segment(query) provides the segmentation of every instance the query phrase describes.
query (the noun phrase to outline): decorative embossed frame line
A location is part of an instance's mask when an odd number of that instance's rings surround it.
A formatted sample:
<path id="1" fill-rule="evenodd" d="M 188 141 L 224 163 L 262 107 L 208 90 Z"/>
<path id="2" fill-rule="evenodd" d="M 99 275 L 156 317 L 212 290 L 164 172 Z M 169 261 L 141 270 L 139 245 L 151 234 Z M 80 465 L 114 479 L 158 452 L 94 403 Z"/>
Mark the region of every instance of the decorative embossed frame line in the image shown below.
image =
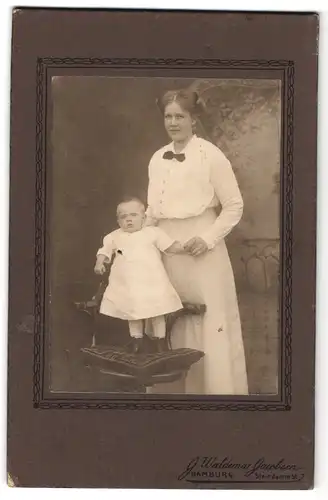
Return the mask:
<path id="1" fill-rule="evenodd" d="M 47 57 L 37 59 L 36 72 L 36 165 L 35 206 L 35 307 L 33 396 L 34 407 L 42 409 L 74 409 L 181 410 L 277 411 L 287 411 L 291 409 L 292 395 L 292 252 L 293 230 L 293 132 L 294 106 L 294 79 L 295 73 L 294 62 L 289 60 L 233 60 L 199 59 L 75 58 L 61 58 Z M 136 78 L 139 69 L 162 68 L 169 73 L 170 69 L 181 69 L 181 73 L 187 69 L 207 70 L 209 69 L 231 71 L 245 69 L 251 76 L 253 70 L 281 70 L 282 105 L 280 191 L 280 236 L 280 387 L 278 396 L 225 396 L 149 395 L 120 395 L 108 393 L 103 397 L 69 393 L 62 397 L 44 397 L 45 307 L 45 285 L 46 219 L 45 215 L 46 203 L 46 151 L 47 85 L 47 72 L 49 68 L 79 68 L 84 70 L 88 68 L 132 69 Z"/>

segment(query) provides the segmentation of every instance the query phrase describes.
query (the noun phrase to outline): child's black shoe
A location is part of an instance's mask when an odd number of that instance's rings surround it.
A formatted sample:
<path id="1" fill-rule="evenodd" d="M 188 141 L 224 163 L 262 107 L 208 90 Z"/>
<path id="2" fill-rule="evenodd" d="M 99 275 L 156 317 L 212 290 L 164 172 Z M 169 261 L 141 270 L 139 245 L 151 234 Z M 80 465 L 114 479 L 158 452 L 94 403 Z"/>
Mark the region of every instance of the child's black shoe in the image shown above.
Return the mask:
<path id="1" fill-rule="evenodd" d="M 144 352 L 144 339 L 142 338 L 132 338 L 127 347 L 128 352 L 134 354 L 139 354 Z"/>
<path id="2" fill-rule="evenodd" d="M 167 342 L 165 338 L 155 338 L 153 339 L 154 347 L 154 351 L 158 353 L 162 353 L 168 351 L 168 349 Z"/>

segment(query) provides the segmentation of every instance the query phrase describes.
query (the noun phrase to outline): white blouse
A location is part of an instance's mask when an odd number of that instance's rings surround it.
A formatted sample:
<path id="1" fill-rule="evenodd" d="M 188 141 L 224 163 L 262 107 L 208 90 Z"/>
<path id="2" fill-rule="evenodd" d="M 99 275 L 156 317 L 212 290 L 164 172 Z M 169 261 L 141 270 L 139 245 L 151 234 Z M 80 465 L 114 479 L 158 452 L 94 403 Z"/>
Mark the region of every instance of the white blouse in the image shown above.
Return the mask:
<path id="1" fill-rule="evenodd" d="M 149 166 L 149 180 L 147 218 L 154 223 L 159 219 L 183 219 L 199 215 L 209 208 L 221 205 L 221 212 L 212 226 L 200 236 L 207 244 L 209 248 L 213 248 L 219 240 L 225 237 L 240 220 L 243 212 L 243 202 L 237 182 L 230 163 L 221 150 L 210 142 L 194 135 L 181 153 L 185 154 L 185 160 L 181 162 L 174 158 L 169 160 L 162 157 L 166 151 L 174 151 L 173 143 L 167 145 L 156 152 L 151 159 Z"/>

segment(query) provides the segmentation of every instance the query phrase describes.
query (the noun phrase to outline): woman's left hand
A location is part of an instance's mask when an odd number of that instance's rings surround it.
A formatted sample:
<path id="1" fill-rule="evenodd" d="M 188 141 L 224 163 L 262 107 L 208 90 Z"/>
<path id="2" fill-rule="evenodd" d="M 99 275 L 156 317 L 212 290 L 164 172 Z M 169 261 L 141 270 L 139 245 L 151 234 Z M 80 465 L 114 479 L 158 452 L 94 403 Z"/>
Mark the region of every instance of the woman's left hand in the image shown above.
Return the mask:
<path id="1" fill-rule="evenodd" d="M 205 241 L 200 237 L 193 237 L 184 244 L 184 250 L 189 254 L 193 256 L 198 256 L 204 253 L 208 250 L 208 247 Z"/>

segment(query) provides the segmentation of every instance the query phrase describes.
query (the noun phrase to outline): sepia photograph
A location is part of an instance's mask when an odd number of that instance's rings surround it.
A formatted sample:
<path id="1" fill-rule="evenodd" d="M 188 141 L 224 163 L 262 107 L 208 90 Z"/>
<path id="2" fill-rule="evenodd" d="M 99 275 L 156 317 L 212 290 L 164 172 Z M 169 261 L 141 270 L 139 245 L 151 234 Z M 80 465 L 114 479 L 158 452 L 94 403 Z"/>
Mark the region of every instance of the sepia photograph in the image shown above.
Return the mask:
<path id="1" fill-rule="evenodd" d="M 319 16 L 314 13 L 255 12 L 125 9 L 56 9 L 14 7 L 12 14 L 10 117 L 10 185 L 7 386 L 7 484 L 17 487 L 154 490 L 302 490 L 314 488 L 316 287 L 318 43 Z"/>
<path id="2" fill-rule="evenodd" d="M 65 75 L 52 77 L 50 87 L 49 160 L 51 167 L 47 175 L 47 261 L 45 319 L 47 327 L 45 353 L 48 390 L 52 393 L 125 394 L 246 396 L 279 394 L 281 346 L 280 315 L 280 193 L 282 97 L 280 79 L 199 78 Z"/>
<path id="3" fill-rule="evenodd" d="M 12 13 L 10 120 L 10 165 L 7 460 L 8 483 L 17 487 L 170 490 L 302 490 L 313 488 L 315 425 L 316 252 L 317 187 L 318 15 L 314 13 L 143 10 L 15 8 Z"/>

